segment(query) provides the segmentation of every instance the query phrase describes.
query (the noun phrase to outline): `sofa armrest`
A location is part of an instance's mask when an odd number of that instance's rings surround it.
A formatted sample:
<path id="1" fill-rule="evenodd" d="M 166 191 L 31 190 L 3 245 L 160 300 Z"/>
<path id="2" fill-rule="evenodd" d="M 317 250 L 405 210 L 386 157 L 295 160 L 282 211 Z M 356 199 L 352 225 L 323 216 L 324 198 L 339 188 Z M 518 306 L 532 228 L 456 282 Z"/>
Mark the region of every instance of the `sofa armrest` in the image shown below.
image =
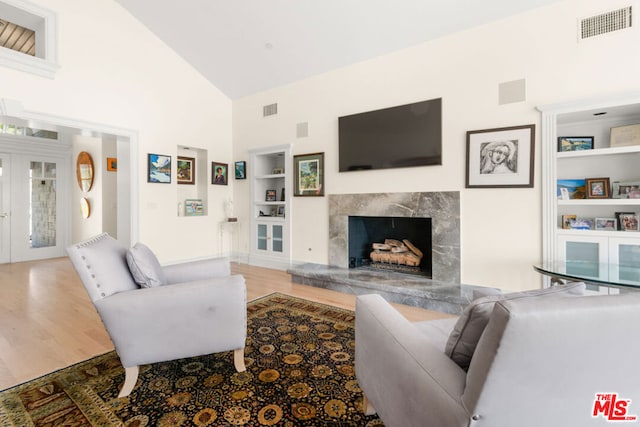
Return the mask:
<path id="1" fill-rule="evenodd" d="M 214 277 L 223 277 L 231 275 L 230 266 L 230 262 L 228 258 L 213 258 L 203 260 L 193 261 L 163 266 L 163 270 L 168 284 L 173 284 L 206 279 Z"/>
<path id="2" fill-rule="evenodd" d="M 223 278 L 214 278 L 192 282 L 141 289 L 115 294 L 97 301 L 95 305 L 125 367 L 244 348 L 246 339 L 246 288 L 243 276 L 236 275 Z"/>
<path id="3" fill-rule="evenodd" d="M 440 350 L 410 322 L 399 313 L 379 295 L 358 296 L 356 301 L 355 352 L 355 366 L 357 379 L 365 395 L 387 425 L 428 427 L 451 426 L 467 426 L 470 416 L 461 403 L 461 397 L 464 390 L 466 373 Z"/>

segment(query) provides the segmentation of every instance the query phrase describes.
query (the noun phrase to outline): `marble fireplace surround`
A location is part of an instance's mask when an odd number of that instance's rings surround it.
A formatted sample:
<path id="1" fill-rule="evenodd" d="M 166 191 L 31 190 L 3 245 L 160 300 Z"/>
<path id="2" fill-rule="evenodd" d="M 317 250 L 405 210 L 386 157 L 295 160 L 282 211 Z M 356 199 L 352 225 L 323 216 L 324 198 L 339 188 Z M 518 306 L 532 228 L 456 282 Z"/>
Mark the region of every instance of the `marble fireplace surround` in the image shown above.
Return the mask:
<path id="1" fill-rule="evenodd" d="M 357 295 L 377 293 L 389 301 L 459 315 L 472 299 L 474 290 L 480 287 L 460 284 L 460 201 L 459 192 L 408 192 L 404 193 L 384 193 L 329 195 L 329 265 L 314 264 L 310 263 L 294 266 L 288 270 L 293 282 Z M 432 279 L 421 276 L 381 270 L 348 268 L 348 216 L 371 216 L 426 217 L 431 218 L 432 232 Z"/>
<path id="2" fill-rule="evenodd" d="M 460 284 L 460 196 L 457 192 L 425 192 L 349 194 L 329 195 L 329 265 L 348 269 L 348 216 L 384 216 L 407 217 L 424 217 L 432 219 L 432 279 L 439 282 Z"/>

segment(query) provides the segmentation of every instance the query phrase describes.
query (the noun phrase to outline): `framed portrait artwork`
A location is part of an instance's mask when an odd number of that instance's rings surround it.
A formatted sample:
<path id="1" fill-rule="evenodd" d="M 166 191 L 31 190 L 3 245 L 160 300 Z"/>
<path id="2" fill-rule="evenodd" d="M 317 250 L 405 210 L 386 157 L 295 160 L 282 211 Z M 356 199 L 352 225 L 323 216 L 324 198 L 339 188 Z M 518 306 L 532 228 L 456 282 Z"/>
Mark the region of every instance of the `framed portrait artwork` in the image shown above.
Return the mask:
<path id="1" fill-rule="evenodd" d="M 586 178 L 586 199 L 604 199 L 610 197 L 610 182 L 609 178 Z"/>
<path id="2" fill-rule="evenodd" d="M 234 163 L 235 179 L 241 180 L 242 179 L 246 179 L 246 161 L 237 161 Z"/>
<path id="3" fill-rule="evenodd" d="M 189 157 L 178 156 L 177 161 L 177 184 L 186 184 L 195 185 L 195 171 L 196 159 Z"/>
<path id="4" fill-rule="evenodd" d="M 466 188 L 503 188 L 507 187 L 518 188 L 533 187 L 534 167 L 534 160 L 535 124 L 526 125 L 473 131 L 467 131 Z"/>
<path id="5" fill-rule="evenodd" d="M 294 196 L 324 196 L 324 153 L 307 154 L 294 156 Z"/>
<path id="6" fill-rule="evenodd" d="M 171 156 L 148 153 L 148 171 L 147 182 L 152 183 L 171 183 Z"/>
<path id="7" fill-rule="evenodd" d="M 228 164 L 223 163 L 211 162 L 212 170 L 212 174 L 211 183 L 215 185 L 228 185 Z"/>

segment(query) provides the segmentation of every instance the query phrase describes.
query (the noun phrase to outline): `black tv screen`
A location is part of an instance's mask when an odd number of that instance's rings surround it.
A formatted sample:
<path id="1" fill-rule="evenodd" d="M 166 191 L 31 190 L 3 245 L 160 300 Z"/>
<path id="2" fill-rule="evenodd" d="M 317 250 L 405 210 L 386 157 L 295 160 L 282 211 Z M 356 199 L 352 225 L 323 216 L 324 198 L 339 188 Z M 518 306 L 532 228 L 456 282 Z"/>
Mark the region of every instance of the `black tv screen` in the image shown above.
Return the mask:
<path id="1" fill-rule="evenodd" d="M 442 98 L 430 100 L 346 116 L 339 117 L 339 172 L 376 169 L 399 168 L 442 164 Z"/>

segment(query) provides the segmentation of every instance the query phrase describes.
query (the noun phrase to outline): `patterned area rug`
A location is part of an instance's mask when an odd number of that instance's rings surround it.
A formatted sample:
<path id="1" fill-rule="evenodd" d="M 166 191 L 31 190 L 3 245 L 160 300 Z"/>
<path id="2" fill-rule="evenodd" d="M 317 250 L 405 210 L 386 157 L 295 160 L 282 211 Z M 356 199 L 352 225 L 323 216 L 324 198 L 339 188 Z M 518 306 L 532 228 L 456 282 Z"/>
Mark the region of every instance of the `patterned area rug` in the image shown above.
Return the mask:
<path id="1" fill-rule="evenodd" d="M 234 369 L 232 352 L 211 355 L 143 366 L 136 386 L 129 397 L 116 398 L 124 378 L 124 371 L 115 352 L 96 357 L 4 391 L 0 392 L 0 426 L 7 426 L 200 426 L 383 426 L 377 417 L 365 417 L 362 411 L 362 395 L 355 378 L 354 363 L 354 312 L 280 294 L 272 294 L 248 303 L 248 338 L 245 356 L 247 371 L 239 374 Z"/>

